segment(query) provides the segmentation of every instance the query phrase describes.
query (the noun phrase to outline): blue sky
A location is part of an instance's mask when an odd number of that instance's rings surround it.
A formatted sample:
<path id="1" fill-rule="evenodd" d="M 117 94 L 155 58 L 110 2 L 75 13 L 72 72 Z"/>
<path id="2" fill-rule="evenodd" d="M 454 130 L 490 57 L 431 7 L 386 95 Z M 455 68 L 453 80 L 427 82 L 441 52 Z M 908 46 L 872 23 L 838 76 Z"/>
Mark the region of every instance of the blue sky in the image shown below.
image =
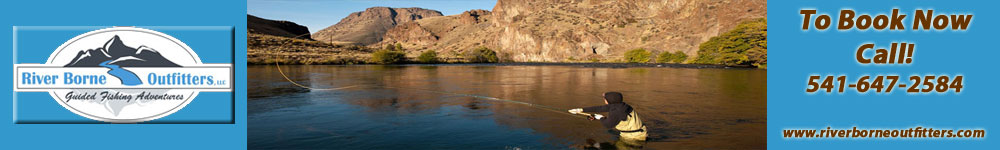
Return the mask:
<path id="1" fill-rule="evenodd" d="M 247 0 L 247 8 L 248 14 L 254 15 L 263 18 L 275 20 L 288 20 L 308 27 L 311 33 L 313 33 L 336 23 L 351 13 L 365 10 L 366 8 L 379 6 L 390 7 L 418 7 L 428 9 L 438 10 L 445 15 L 450 15 L 459 14 L 467 10 L 478 9 L 492 10 L 497 0 Z"/>

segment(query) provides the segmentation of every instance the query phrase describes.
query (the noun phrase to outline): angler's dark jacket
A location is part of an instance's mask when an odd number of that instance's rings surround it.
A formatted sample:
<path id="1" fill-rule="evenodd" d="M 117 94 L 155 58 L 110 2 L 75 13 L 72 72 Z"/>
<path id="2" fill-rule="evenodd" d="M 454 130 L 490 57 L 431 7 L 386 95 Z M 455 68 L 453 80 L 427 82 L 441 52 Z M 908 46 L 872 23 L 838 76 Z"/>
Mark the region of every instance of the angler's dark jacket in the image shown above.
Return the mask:
<path id="1" fill-rule="evenodd" d="M 637 113 L 627 104 L 620 102 L 612 103 L 606 105 L 583 108 L 583 112 L 609 112 L 607 117 L 599 120 L 604 126 L 620 132 L 620 135 L 623 140 L 636 141 L 643 141 L 647 138 L 647 133 L 646 129 Z"/>
<path id="2" fill-rule="evenodd" d="M 628 118 L 629 114 L 631 114 L 633 110 L 631 106 L 622 102 L 614 103 L 605 105 L 589 107 L 583 108 L 583 112 L 608 112 L 608 117 L 600 120 L 603 125 L 608 128 L 614 128 L 619 122 L 624 121 Z"/>
<path id="3" fill-rule="evenodd" d="M 647 136 L 646 128 L 642 123 L 641 119 L 631 106 L 623 102 L 623 97 L 621 93 L 615 92 L 608 92 L 603 95 L 607 104 L 607 105 L 598 106 L 583 108 L 583 112 L 608 112 L 608 115 L 604 118 L 600 119 L 601 123 L 606 127 L 619 131 L 620 135 L 623 140 L 640 141 L 644 141 Z"/>

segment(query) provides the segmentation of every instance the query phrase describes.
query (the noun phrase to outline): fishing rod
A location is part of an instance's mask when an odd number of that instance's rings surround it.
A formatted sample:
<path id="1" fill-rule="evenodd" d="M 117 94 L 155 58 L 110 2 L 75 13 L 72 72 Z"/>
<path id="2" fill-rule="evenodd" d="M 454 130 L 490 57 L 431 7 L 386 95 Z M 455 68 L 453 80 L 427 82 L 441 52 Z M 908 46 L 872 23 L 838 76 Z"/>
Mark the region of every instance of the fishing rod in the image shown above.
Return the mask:
<path id="1" fill-rule="evenodd" d="M 304 88 L 312 90 L 336 90 L 358 87 L 362 85 L 354 85 L 341 87 L 333 88 L 315 88 L 303 85 L 296 82 L 295 82 L 285 75 L 281 69 L 277 62 L 275 64 L 280 74 L 288 81 L 294 85 Z"/>
<path id="2" fill-rule="evenodd" d="M 342 87 L 330 88 L 316 88 L 303 85 L 293 81 L 286 75 L 285 74 L 281 68 L 278 61 L 274 61 L 277 69 L 282 76 L 283 77 L 288 81 L 293 84 L 300 87 L 312 90 L 337 90 L 351 88 L 361 86 L 359 85 L 355 85 Z M 305 35 L 310 35 L 308 34 L 303 34 L 287 39 L 288 42 L 283 43 L 279 48 L 287 46 L 287 44 L 292 43 L 294 39 L 299 38 Z M 272 59 L 276 59 L 274 58 L 272 57 Z"/>
<path id="3" fill-rule="evenodd" d="M 461 96 L 470 97 L 485 100 L 514 103 L 519 104 L 526 105 L 531 107 L 555 112 L 564 114 L 568 114 L 579 117 L 583 117 L 584 116 L 574 115 L 571 113 L 549 106 L 519 101 L 487 96 L 461 93 L 434 90 L 414 88 L 408 88 L 387 86 L 367 85 L 354 85 L 335 88 L 315 88 L 307 86 L 297 83 L 289 78 L 283 72 L 279 66 L 277 66 L 279 72 L 287 81 L 292 83 L 297 86 L 308 89 L 315 90 L 338 90 L 351 88 L 364 86 L 377 87 L 387 88 L 402 89 L 406 89 L 422 91 L 443 94 Z M 590 114 L 586 114 L 586 116 L 590 116 Z"/>
<path id="4" fill-rule="evenodd" d="M 519 104 L 526 105 L 530 107 L 545 110 L 551 111 L 563 114 L 567 114 L 578 117 L 584 117 L 578 115 L 549 106 L 519 101 L 479 95 L 468 94 L 433 90 L 413 88 L 407 88 L 386 86 L 368 85 L 368 86 L 388 88 L 403 89 L 408 89 L 424 91 L 428 92 L 444 94 L 461 96 L 472 97 L 485 100 L 514 103 Z M 289 78 L 283 71 L 280 66 L 278 61 L 275 61 L 276 68 L 283 78 L 294 85 L 303 88 L 313 90 L 339 90 L 357 87 L 364 86 L 366 85 L 354 85 L 341 87 L 331 88 L 316 88 L 308 86 L 303 85 L 296 82 Z M 281 47 L 287 46 L 285 45 L 291 42 L 283 43 Z M 301 35 L 294 37 L 297 38 L 303 36 Z"/>
<path id="5" fill-rule="evenodd" d="M 597 119 L 605 118 L 603 117 L 605 116 L 598 114 L 593 114 L 582 112 L 570 112 L 570 114 L 574 114 L 583 116 L 590 117 Z"/>
<path id="6" fill-rule="evenodd" d="M 279 72 L 286 80 L 294 85 L 304 88 L 312 90 L 339 90 L 351 88 L 364 86 L 377 87 L 387 88 L 416 90 L 421 91 L 435 93 L 443 94 L 460 96 L 471 97 L 483 100 L 497 101 L 502 102 L 506 102 L 525 105 L 535 108 L 545 110 L 551 111 L 559 113 L 572 115 L 578 117 L 582 117 L 584 116 L 574 115 L 566 111 L 561 110 L 553 107 L 544 105 L 536 104 L 520 101 L 505 99 L 494 97 L 479 95 L 468 94 L 452 92 L 432 90 L 427 89 L 411 88 L 398 87 L 388 86 L 366 85 L 355 85 L 333 88 L 316 88 L 303 85 L 296 82 L 290 79 L 281 69 L 276 62 L 276 67 L 278 68 Z"/>
<path id="7" fill-rule="evenodd" d="M 514 103 L 519 104 L 526 105 L 530 107 L 554 112 L 563 114 L 567 114 L 579 117 L 583 116 L 578 116 L 566 111 L 549 106 L 537 104 L 530 103 L 526 102 L 500 98 L 478 95 L 460 93 L 443 91 L 439 91 L 426 89 L 412 88 L 406 88 L 386 86 L 377 86 L 380 87 L 400 89 L 409 89 L 422 91 L 442 94 L 462 96 L 471 97 L 486 100 L 504 102 Z"/>

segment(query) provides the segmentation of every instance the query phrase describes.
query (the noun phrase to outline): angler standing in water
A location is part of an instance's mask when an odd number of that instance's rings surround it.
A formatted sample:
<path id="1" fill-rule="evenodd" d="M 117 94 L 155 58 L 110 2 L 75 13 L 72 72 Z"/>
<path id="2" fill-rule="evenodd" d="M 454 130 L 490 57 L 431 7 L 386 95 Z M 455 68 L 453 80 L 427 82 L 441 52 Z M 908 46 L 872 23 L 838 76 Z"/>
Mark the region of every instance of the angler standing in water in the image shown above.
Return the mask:
<path id="1" fill-rule="evenodd" d="M 628 142 L 626 143 L 645 141 L 647 136 L 646 129 L 637 113 L 631 106 L 623 102 L 623 97 L 621 93 L 617 92 L 607 92 L 603 94 L 606 105 L 597 106 L 582 108 L 577 108 L 569 110 L 570 113 L 577 114 L 582 114 L 589 115 L 588 113 L 583 112 L 589 112 L 593 113 L 600 112 L 608 112 L 608 116 L 597 114 L 590 115 L 590 119 L 593 120 L 600 120 L 605 127 L 610 128 L 614 131 L 620 132 L 620 137 L 621 141 Z"/>

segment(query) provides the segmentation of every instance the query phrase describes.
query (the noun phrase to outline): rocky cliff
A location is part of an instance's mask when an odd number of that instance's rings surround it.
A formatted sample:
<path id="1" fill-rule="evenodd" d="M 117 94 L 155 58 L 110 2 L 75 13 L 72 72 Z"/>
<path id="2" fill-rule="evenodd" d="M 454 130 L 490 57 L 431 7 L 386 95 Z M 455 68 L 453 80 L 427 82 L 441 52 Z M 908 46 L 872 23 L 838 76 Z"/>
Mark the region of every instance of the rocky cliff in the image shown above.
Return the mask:
<path id="1" fill-rule="evenodd" d="M 376 43 L 382 41 L 387 31 L 397 26 L 420 19 L 443 15 L 438 11 L 419 8 L 399 8 L 377 7 L 372 7 L 360 12 L 356 12 L 349 15 L 336 24 L 321 30 L 312 35 L 312 38 L 321 41 L 336 43 L 355 43 L 365 45 Z M 424 34 L 414 33 L 412 38 L 426 38 Z M 402 26 L 405 27 L 413 27 L 411 26 Z"/>
<path id="2" fill-rule="evenodd" d="M 483 10 L 475 10 L 456 15 L 421 19 L 409 24 L 386 30 L 383 41 L 369 45 L 379 46 L 387 44 L 402 43 L 407 50 L 414 51 L 436 50 L 444 54 L 455 54 L 482 46 L 496 50 L 503 59 L 524 62 L 556 62 L 586 60 L 603 60 L 607 61 L 620 59 L 625 51 L 637 48 L 644 48 L 655 53 L 681 51 L 695 57 L 700 43 L 731 29 L 742 21 L 766 17 L 766 0 L 681 0 L 675 1 L 645 0 L 499 0 L 492 12 Z"/>
<path id="3" fill-rule="evenodd" d="M 247 14 L 247 28 L 249 33 L 258 34 L 262 34 L 293 38 L 306 39 L 310 39 L 309 31 L 307 27 L 288 21 L 282 21 L 265 19 L 254 16 Z"/>
<path id="4" fill-rule="evenodd" d="M 344 45 L 333 44 L 310 39 L 310 35 L 307 28 L 290 21 L 278 21 L 262 19 L 248 14 L 247 55 L 247 64 L 271 65 L 276 63 L 287 64 L 352 64 L 363 63 L 368 58 L 371 51 L 362 46 Z"/>

